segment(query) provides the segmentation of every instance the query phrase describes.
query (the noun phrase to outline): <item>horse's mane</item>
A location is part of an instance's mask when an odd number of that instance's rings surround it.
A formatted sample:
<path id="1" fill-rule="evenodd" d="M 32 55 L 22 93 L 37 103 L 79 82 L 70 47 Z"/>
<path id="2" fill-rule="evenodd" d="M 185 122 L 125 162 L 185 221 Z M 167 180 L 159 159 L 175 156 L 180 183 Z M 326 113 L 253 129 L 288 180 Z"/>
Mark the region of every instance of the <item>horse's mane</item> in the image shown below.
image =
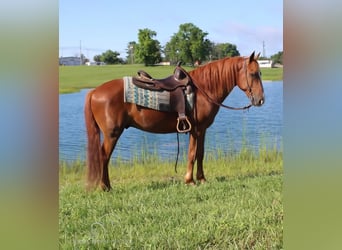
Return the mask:
<path id="1" fill-rule="evenodd" d="M 220 97 L 228 95 L 233 88 L 236 84 L 236 80 L 238 72 L 238 63 L 243 57 L 229 57 L 222 59 L 218 60 L 208 63 L 193 70 L 189 72 L 189 76 L 190 75 L 194 83 L 201 87 L 205 91 L 211 94 L 212 97 Z"/>

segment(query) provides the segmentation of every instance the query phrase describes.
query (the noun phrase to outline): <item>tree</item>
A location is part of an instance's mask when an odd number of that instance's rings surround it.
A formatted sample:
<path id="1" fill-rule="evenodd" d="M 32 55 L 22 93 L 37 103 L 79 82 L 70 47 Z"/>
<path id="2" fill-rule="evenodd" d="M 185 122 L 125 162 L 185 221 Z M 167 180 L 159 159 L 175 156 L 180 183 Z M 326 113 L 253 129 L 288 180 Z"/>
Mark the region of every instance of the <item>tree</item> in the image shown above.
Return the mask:
<path id="1" fill-rule="evenodd" d="M 228 43 L 212 43 L 211 46 L 211 60 L 215 60 L 225 58 L 223 57 L 228 57 L 239 56 L 240 54 L 238 50 L 236 45 Z"/>
<path id="2" fill-rule="evenodd" d="M 134 58 L 134 54 L 136 46 L 137 45 L 135 41 L 130 41 L 132 42 L 129 42 L 126 50 L 127 52 L 127 58 L 126 56 L 127 63 L 134 64 L 135 62 Z"/>
<path id="3" fill-rule="evenodd" d="M 109 50 L 108 50 L 100 55 L 95 55 L 93 58 L 94 61 L 97 62 L 103 62 L 107 64 L 116 64 L 123 63 L 123 59 L 118 57 L 120 54 L 120 53 L 115 51 Z"/>
<path id="4" fill-rule="evenodd" d="M 81 57 L 82 65 L 83 65 L 87 62 L 89 61 L 89 58 L 88 60 L 82 52 Z"/>
<path id="5" fill-rule="evenodd" d="M 191 23 L 186 23 L 179 26 L 179 31 L 172 36 L 170 41 L 166 44 L 165 49 L 165 54 L 168 59 L 174 62 L 177 61 L 181 61 L 186 63 L 190 63 L 193 65 L 195 61 L 199 60 L 200 61 L 206 59 L 209 54 L 210 44 L 211 44 L 209 40 L 205 38 L 209 33 L 204 32 L 198 27 Z"/>
<path id="6" fill-rule="evenodd" d="M 134 53 L 135 58 L 136 62 L 140 62 L 145 64 L 145 66 L 149 65 L 153 65 L 161 61 L 160 44 L 158 40 L 152 38 L 158 34 L 156 32 L 146 28 L 144 29 L 139 29 L 138 38 L 139 42 L 136 46 Z"/>
<path id="7" fill-rule="evenodd" d="M 101 57 L 101 61 L 105 62 L 107 64 L 117 64 L 121 62 L 120 58 L 117 57 L 121 54 L 115 51 L 109 50 L 108 50 L 102 54 Z"/>
<path id="8" fill-rule="evenodd" d="M 101 55 L 95 55 L 93 58 L 94 61 L 97 62 L 101 62 Z"/>
<path id="9" fill-rule="evenodd" d="M 274 64 L 275 63 L 283 64 L 283 51 L 282 51 L 278 52 L 278 53 L 271 56 L 271 58 Z"/>

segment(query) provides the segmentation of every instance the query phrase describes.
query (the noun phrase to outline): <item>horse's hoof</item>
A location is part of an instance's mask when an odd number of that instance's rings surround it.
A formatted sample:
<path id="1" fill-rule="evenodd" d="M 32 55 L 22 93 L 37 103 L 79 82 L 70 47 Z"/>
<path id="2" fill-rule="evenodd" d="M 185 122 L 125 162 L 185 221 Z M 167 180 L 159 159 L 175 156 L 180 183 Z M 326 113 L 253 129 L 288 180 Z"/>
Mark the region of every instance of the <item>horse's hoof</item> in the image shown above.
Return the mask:
<path id="1" fill-rule="evenodd" d="M 100 186 L 103 191 L 108 192 L 111 190 L 111 186 L 109 185 L 101 184 Z"/>
<path id="2" fill-rule="evenodd" d="M 200 179 L 199 180 L 200 184 L 205 184 L 206 183 L 206 179 L 204 178 Z"/>
<path id="3" fill-rule="evenodd" d="M 190 181 L 185 181 L 185 184 L 189 186 L 194 186 L 197 184 L 192 180 Z"/>

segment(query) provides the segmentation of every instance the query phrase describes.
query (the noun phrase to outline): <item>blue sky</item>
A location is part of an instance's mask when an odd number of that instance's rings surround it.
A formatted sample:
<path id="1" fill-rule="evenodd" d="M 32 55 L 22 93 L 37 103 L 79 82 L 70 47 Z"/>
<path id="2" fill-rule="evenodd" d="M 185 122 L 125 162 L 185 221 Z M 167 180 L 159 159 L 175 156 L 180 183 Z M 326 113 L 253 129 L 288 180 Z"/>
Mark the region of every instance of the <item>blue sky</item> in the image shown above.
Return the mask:
<path id="1" fill-rule="evenodd" d="M 171 1 L 151 0 L 140 1 L 136 0 L 117 1 L 109 0 L 94 1 L 74 0 L 59 0 L 59 56 L 72 56 L 79 55 L 81 42 L 82 53 L 92 60 L 93 56 L 109 49 L 120 52 L 120 57 L 125 58 L 127 46 L 130 41 L 138 41 L 138 30 L 146 28 L 153 30 L 157 33 L 156 39 L 164 46 L 170 39 L 173 34 L 178 32 L 180 23 L 192 23 L 205 32 L 209 33 L 206 38 L 217 43 L 232 43 L 236 45 L 241 55 L 249 55 L 253 50 L 263 53 L 263 40 L 265 43 L 266 57 L 283 50 L 283 1 L 268 1 L 264 0 L 254 1 L 239 1 L 217 0 L 202 1 L 198 0 L 175 0 Z"/>

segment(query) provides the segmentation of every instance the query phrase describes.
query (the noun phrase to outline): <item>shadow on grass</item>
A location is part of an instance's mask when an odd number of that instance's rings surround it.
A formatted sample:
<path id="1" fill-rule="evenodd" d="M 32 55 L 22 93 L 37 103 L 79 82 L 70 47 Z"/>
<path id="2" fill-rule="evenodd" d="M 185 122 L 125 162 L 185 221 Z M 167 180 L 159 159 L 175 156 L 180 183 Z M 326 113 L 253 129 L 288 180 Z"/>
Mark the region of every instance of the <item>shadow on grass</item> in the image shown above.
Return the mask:
<path id="1" fill-rule="evenodd" d="M 225 176 L 219 176 L 215 177 L 215 180 L 218 182 L 227 182 L 238 179 L 241 180 L 246 179 L 259 177 L 264 176 L 275 176 L 283 173 L 281 171 L 277 171 L 273 170 L 265 173 L 249 173 L 239 176 L 240 175 L 236 176 L 229 177 Z"/>
<path id="2" fill-rule="evenodd" d="M 178 180 L 174 178 L 169 178 L 168 180 L 158 181 L 153 181 L 149 184 L 147 185 L 148 189 L 155 190 L 164 189 L 169 187 L 174 186 L 182 185 L 184 183 L 180 180 Z"/>

